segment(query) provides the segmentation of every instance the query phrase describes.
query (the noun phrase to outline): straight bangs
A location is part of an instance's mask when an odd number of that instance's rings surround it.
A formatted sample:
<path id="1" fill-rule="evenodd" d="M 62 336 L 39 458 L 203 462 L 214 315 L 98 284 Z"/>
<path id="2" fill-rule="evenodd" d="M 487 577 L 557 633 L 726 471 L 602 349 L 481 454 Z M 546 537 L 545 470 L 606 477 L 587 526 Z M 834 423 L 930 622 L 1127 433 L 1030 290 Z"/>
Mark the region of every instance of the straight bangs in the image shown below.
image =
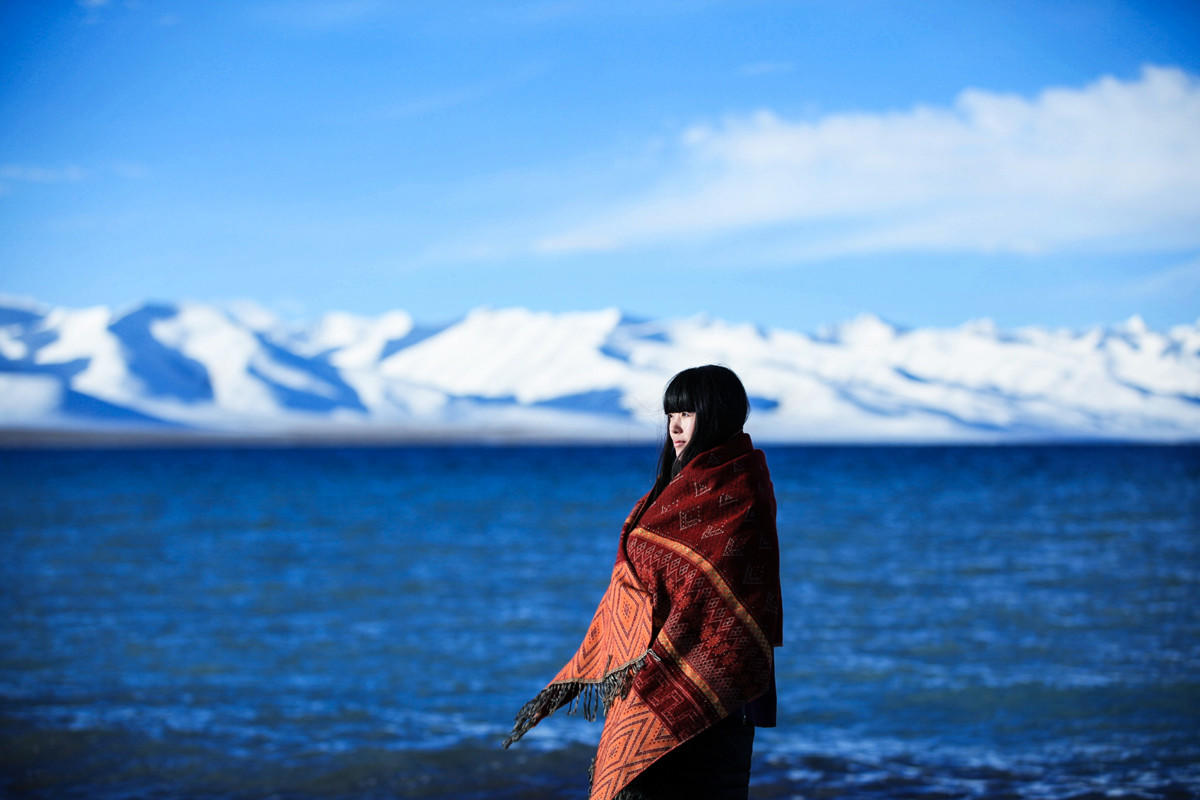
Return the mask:
<path id="1" fill-rule="evenodd" d="M 682 412 L 698 412 L 698 382 L 695 375 L 681 373 L 672 380 L 664 393 L 663 402 L 663 411 L 667 414 Z"/>

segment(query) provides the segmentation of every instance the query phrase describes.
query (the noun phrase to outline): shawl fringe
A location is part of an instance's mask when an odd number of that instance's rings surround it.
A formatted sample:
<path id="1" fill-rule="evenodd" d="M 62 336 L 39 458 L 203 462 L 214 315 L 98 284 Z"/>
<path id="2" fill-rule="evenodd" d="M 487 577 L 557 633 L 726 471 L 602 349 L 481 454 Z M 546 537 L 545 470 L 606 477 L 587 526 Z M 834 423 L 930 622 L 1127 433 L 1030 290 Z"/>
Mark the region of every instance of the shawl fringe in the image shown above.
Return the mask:
<path id="1" fill-rule="evenodd" d="M 501 743 L 505 749 L 518 740 L 544 718 L 563 706 L 568 705 L 567 714 L 574 714 L 581 709 L 584 719 L 590 722 L 596 720 L 598 710 L 608 711 L 614 702 L 627 696 L 633 684 L 633 679 L 653 653 L 649 650 L 639 658 L 611 672 L 598 682 L 582 681 L 567 681 L 550 685 L 541 691 L 518 711 L 512 731 Z"/>

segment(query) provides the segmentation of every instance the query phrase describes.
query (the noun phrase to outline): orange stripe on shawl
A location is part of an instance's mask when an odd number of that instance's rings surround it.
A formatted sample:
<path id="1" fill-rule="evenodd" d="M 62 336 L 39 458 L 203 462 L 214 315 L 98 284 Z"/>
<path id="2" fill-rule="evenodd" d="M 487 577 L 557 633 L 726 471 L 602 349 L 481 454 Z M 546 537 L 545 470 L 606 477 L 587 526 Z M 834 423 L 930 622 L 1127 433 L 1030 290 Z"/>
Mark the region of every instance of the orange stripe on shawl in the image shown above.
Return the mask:
<path id="1" fill-rule="evenodd" d="M 683 544 L 638 527 L 629 534 L 639 536 L 678 553 L 700 569 L 711 582 L 724 601 L 747 627 L 764 653 L 769 655 L 773 654 L 773 648 L 767 637 L 755 619 L 738 599 L 719 572 L 704 556 Z"/>

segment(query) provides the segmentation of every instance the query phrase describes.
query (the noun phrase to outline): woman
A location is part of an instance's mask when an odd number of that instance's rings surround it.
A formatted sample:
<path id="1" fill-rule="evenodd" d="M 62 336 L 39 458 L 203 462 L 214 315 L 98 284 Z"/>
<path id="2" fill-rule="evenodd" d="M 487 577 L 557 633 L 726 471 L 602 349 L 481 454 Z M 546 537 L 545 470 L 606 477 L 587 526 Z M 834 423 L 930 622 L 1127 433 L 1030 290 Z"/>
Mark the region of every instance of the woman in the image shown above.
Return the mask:
<path id="1" fill-rule="evenodd" d="M 775 499 L 764 457 L 742 430 L 749 410 L 746 392 L 737 376 L 727 368 L 710 365 L 681 371 L 668 384 L 663 402 L 668 424 L 656 481 L 625 521 L 610 584 L 578 651 L 546 688 L 520 710 L 506 747 L 555 710 L 570 703 L 569 714 L 582 705 L 585 718 L 594 719 L 598 704 L 605 708 L 606 719 L 592 773 L 590 800 L 746 797 L 754 727 L 775 725 L 774 648 L 783 642 Z"/>

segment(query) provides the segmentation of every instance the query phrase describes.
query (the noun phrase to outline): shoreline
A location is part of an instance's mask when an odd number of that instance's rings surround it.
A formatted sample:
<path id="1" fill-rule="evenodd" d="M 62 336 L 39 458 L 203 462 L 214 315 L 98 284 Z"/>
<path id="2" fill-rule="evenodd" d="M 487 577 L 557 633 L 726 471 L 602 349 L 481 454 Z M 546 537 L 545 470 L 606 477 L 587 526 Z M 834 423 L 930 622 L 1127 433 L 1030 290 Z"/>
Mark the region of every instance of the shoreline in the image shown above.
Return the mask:
<path id="1" fill-rule="evenodd" d="M 572 436 L 513 428 L 418 431 L 408 428 L 278 430 L 265 432 L 130 428 L 89 429 L 0 427 L 0 450 L 209 448 L 279 449 L 302 448 L 480 447 L 630 447 L 657 446 L 658 437 Z M 1067 437 L 1003 437 L 940 439 L 776 439 L 763 435 L 755 436 L 756 445 L 775 447 L 929 447 L 933 448 L 1030 447 L 1200 447 L 1200 438 L 1173 440 Z"/>

